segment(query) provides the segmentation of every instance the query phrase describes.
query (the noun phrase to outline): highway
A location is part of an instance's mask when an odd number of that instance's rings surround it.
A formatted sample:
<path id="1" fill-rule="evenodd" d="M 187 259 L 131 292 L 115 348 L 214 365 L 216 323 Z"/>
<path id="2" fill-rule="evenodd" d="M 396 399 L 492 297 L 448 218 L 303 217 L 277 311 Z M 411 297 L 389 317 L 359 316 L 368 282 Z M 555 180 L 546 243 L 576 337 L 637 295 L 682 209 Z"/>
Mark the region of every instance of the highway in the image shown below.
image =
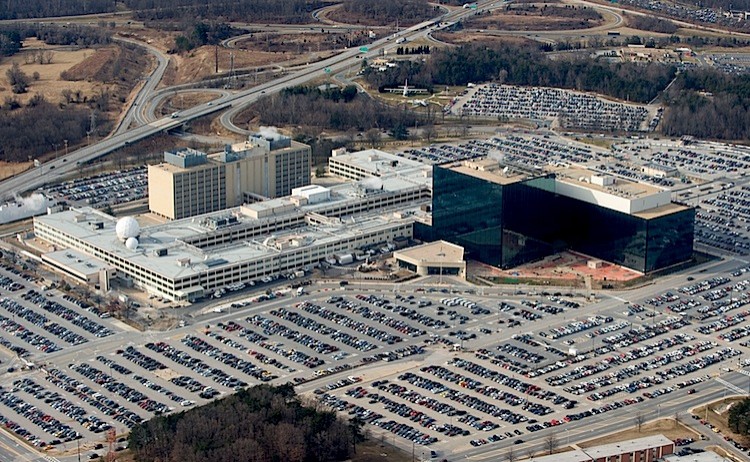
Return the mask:
<path id="1" fill-rule="evenodd" d="M 161 80 L 169 62 L 169 57 L 156 48 L 143 42 L 127 38 L 119 37 L 114 37 L 115 40 L 136 45 L 145 49 L 157 59 L 157 66 L 151 73 L 151 74 L 143 79 L 143 83 L 134 100 L 113 131 L 113 135 L 119 135 L 127 132 L 134 120 L 141 124 L 147 123 L 139 117 L 139 111 L 151 98 L 152 94 Z"/>
<path id="2" fill-rule="evenodd" d="M 79 163 L 89 162 L 126 146 L 164 131 L 172 130 L 188 121 L 230 108 L 222 117 L 222 124 L 264 95 L 276 93 L 287 87 L 303 84 L 326 75 L 326 68 L 334 74 L 360 62 L 360 58 L 370 58 L 378 56 L 383 49 L 391 46 L 390 38 L 401 37 L 413 40 L 443 26 L 432 26 L 436 20 L 453 22 L 475 13 L 469 9 L 460 9 L 408 28 L 391 36 L 380 39 L 369 45 L 367 52 L 361 52 L 357 49 L 349 49 L 338 55 L 312 64 L 306 69 L 294 72 L 248 90 L 217 99 L 211 107 L 205 104 L 181 111 L 179 118 L 163 118 L 133 129 L 126 130 L 100 142 L 75 151 L 67 155 L 46 163 L 39 167 L 7 179 L 0 184 L 0 198 L 10 198 L 17 194 L 36 189 L 46 184 L 58 182 L 63 177 L 76 171 Z M 159 82 L 153 73 L 146 84 L 154 86 Z M 150 91 L 141 91 L 137 99 L 146 98 Z M 496 0 L 482 2 L 488 6 Z M 139 106 L 144 101 L 138 100 Z"/>

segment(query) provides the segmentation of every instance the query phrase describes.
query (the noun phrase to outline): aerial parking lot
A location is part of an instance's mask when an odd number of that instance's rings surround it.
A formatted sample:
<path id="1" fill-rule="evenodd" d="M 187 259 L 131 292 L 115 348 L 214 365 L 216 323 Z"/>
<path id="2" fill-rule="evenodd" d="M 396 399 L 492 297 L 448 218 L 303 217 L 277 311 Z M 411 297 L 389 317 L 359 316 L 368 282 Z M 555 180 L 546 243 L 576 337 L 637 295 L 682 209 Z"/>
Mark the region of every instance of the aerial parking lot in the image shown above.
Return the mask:
<path id="1" fill-rule="evenodd" d="M 341 287 L 337 284 L 307 286 L 310 293 L 247 303 L 235 298 L 236 312 L 201 314 L 192 325 L 158 334 L 139 333 L 98 315 L 54 290 L 44 291 L 6 269 L 1 270 L 7 284 L 23 285 L 0 300 L 4 374 L 0 382 L 0 420 L 7 429 L 35 446 L 68 449 L 77 438 L 87 451 L 104 440 L 103 432 L 113 427 L 120 436 L 138 423 L 161 413 L 178 412 L 255 384 L 291 382 L 326 405 L 369 423 L 371 431 L 406 449 L 413 444 L 446 456 L 462 454 L 488 459 L 508 446 L 531 448 L 536 437 L 561 426 L 573 439 L 580 439 L 612 414 L 623 423 L 637 413 L 682 412 L 710 397 L 734 391 L 719 380 L 744 388 L 743 376 L 727 371 L 747 364 L 747 330 L 742 321 L 748 316 L 748 267 L 735 261 L 714 262 L 712 272 L 689 282 L 685 276 L 633 290 L 627 302 L 618 296 L 589 300 L 578 293 L 552 293 L 513 289 L 462 290 L 437 286 L 391 286 L 374 284 Z M 10 351 L 19 351 L 23 361 L 14 358 Z"/>

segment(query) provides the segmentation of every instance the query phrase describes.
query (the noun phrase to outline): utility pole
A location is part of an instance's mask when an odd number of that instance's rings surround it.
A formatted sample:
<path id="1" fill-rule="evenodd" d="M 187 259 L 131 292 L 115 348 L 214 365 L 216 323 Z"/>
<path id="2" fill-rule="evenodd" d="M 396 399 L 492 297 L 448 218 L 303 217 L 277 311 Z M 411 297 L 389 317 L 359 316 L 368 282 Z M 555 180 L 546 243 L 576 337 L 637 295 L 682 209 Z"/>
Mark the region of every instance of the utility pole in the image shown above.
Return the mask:
<path id="1" fill-rule="evenodd" d="M 215 73 L 218 73 L 218 45 L 215 45 Z"/>

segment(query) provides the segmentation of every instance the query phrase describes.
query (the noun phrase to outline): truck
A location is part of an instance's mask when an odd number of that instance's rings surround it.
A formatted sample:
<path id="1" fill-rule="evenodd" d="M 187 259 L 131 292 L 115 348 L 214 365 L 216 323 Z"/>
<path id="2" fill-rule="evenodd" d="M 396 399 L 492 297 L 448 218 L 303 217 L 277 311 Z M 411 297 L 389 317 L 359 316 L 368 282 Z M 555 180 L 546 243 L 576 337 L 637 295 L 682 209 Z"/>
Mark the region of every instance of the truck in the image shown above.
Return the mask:
<path id="1" fill-rule="evenodd" d="M 180 113 L 178 112 L 174 112 L 170 115 L 172 116 L 170 117 L 174 119 L 179 117 L 180 115 Z"/>
<path id="2" fill-rule="evenodd" d="M 304 288 L 302 287 L 298 287 L 296 293 L 297 296 L 302 296 L 304 293 Z"/>
<path id="3" fill-rule="evenodd" d="M 402 37 L 400 38 L 399 38 L 394 42 L 397 44 L 405 43 L 406 42 L 406 38 Z"/>

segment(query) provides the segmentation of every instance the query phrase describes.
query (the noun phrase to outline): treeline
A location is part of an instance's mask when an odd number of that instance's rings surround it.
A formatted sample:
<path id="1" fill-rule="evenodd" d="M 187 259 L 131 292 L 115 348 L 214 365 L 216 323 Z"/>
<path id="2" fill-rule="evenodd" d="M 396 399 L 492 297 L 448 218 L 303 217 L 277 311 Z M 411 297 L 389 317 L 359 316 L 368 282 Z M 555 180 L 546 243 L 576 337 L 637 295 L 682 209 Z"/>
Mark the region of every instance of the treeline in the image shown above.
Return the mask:
<path id="1" fill-rule="evenodd" d="M 137 462 L 236 462 L 242 460 L 262 462 L 302 462 L 347 460 L 352 449 L 351 441 L 359 435 L 359 427 L 347 423 L 337 418 L 334 412 L 315 409 L 301 404 L 291 385 L 278 387 L 261 385 L 245 389 L 225 398 L 188 411 L 154 418 L 133 428 L 129 437 L 129 446 Z"/>
<path id="2" fill-rule="evenodd" d="M 252 110 L 258 116 L 260 125 L 284 125 L 314 127 L 343 131 L 352 130 L 363 131 L 372 128 L 391 130 L 398 126 L 400 133 L 402 128 L 413 127 L 415 123 L 419 123 L 418 116 L 412 111 L 389 106 L 357 93 L 356 87 L 349 86 L 344 89 L 321 90 L 316 88 L 298 87 L 261 99 L 252 106 Z"/>
<path id="3" fill-rule="evenodd" d="M 672 34 L 678 30 L 678 26 L 671 21 L 660 18 L 656 16 L 625 14 L 624 16 L 629 26 L 636 29 L 641 30 L 661 33 Z"/>
<path id="4" fill-rule="evenodd" d="M 750 75 L 728 74 L 709 69 L 691 69 L 680 74 L 664 96 L 665 111 L 660 129 L 666 134 L 672 136 L 691 135 L 702 138 L 733 140 L 745 140 L 750 138 Z"/>
<path id="5" fill-rule="evenodd" d="M 320 0 L 160 0 L 124 0 L 125 5 L 130 9 L 135 10 L 135 17 L 146 22 L 149 26 L 158 28 L 160 24 L 167 22 L 178 23 L 192 23 L 197 19 L 222 21 L 303 23 L 311 21 L 311 12 L 330 3 Z"/>
<path id="6" fill-rule="evenodd" d="M 54 149 L 54 145 L 61 145 L 63 139 L 67 139 L 70 146 L 77 144 L 86 137 L 86 132 L 89 127 L 89 110 L 85 109 L 70 108 L 62 109 L 46 101 L 39 95 L 34 95 L 26 107 L 20 107 L 17 101 L 7 97 L 0 113 L 0 138 L 3 142 L 0 146 L 0 159 L 11 162 L 26 162 L 30 157 L 36 158 Z"/>
<path id="7" fill-rule="evenodd" d="M 78 25 L 66 25 L 30 23 L 0 25 L 0 56 L 11 56 L 20 51 L 23 39 L 34 37 L 50 45 L 72 45 L 84 47 L 111 43 L 111 32 L 101 28 Z"/>
<path id="8" fill-rule="evenodd" d="M 0 30 L 0 56 L 11 56 L 15 54 L 20 50 L 22 43 L 22 39 L 18 31 L 12 30 Z"/>
<path id="9" fill-rule="evenodd" d="M 736 403 L 729 408 L 728 419 L 728 425 L 733 432 L 743 435 L 750 435 L 750 399 L 745 399 Z"/>
<path id="10" fill-rule="evenodd" d="M 384 24 L 395 23 L 397 19 L 403 24 L 419 22 L 430 18 L 436 15 L 437 11 L 436 7 L 432 6 L 425 0 L 381 0 L 377 1 L 367 0 L 345 0 L 341 8 L 342 13 L 350 17 L 355 16 L 363 19 L 367 22 L 376 22 L 379 24 Z"/>
<path id="11" fill-rule="evenodd" d="M 68 16 L 109 12 L 115 11 L 115 2 L 111 0 L 10 0 L 0 3 L 0 20 L 13 19 Z"/>
<path id="12" fill-rule="evenodd" d="M 430 54 L 430 47 L 426 45 L 423 45 L 415 47 L 400 47 L 402 46 L 397 47 L 396 52 L 397 55 L 425 54 Z"/>
<path id="13" fill-rule="evenodd" d="M 188 51 L 195 48 L 206 45 L 215 45 L 226 39 L 239 34 L 241 32 L 225 23 L 214 23 L 198 22 L 190 27 L 188 33 L 182 34 L 176 37 L 175 42 L 175 51 Z"/>
<path id="14" fill-rule="evenodd" d="M 369 83 L 380 88 L 401 85 L 407 77 L 411 85 L 431 89 L 435 85 L 465 85 L 471 82 L 475 83 L 491 81 L 524 86 L 548 86 L 595 92 L 621 99 L 637 102 L 649 102 L 674 78 L 675 68 L 659 64 L 615 63 L 602 62 L 575 56 L 550 59 L 536 47 L 529 45 L 501 44 L 485 45 L 471 44 L 448 49 L 435 50 L 427 63 L 410 63 L 380 72 L 368 67 L 364 73 Z"/>

